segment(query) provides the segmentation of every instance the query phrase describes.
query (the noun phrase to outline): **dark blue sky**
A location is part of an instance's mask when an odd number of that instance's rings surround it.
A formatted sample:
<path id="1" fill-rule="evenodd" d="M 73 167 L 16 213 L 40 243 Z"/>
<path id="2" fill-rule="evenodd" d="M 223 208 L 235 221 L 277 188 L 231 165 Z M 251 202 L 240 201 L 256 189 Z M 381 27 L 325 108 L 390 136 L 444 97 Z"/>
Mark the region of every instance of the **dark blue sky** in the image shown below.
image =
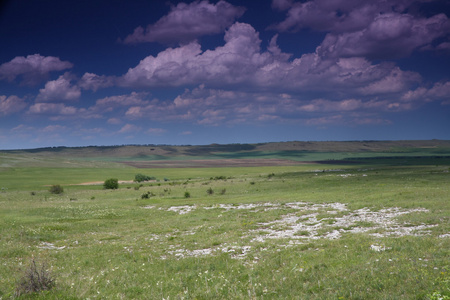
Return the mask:
<path id="1" fill-rule="evenodd" d="M 246 1 L 118 1 L 47 0 L 35 1 L 16 0 L 4 2 L 0 11 L 0 149 L 29 148 L 52 146 L 115 145 L 120 144 L 182 144 L 247 143 L 294 140 L 450 139 L 450 3 L 446 1 L 311 0 L 307 1 L 276 0 Z"/>

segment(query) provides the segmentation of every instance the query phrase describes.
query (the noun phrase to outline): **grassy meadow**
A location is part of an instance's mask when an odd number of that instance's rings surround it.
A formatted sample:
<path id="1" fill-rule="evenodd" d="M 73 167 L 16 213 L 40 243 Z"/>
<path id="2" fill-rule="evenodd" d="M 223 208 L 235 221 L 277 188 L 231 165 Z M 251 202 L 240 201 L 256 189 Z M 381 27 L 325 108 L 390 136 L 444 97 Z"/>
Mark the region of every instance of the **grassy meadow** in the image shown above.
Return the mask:
<path id="1" fill-rule="evenodd" d="M 320 156 L 321 161 L 291 166 L 139 169 L 125 165 L 107 155 L 41 156 L 37 153 L 0 153 L 0 299 L 334 299 L 450 299 L 450 152 L 422 149 L 411 151 L 399 147 L 394 154 L 384 151 L 359 153 L 350 160 L 341 152 L 328 155 L 310 152 L 310 157 Z M 48 276 L 52 288 L 32 293 L 23 290 L 24 282 L 35 265 L 40 280 Z M 102 185 L 78 185 L 87 182 L 102 182 L 110 177 L 131 182 L 138 173 L 156 177 L 155 181 L 121 183 L 116 190 L 105 190 Z M 49 187 L 58 184 L 65 188 L 62 194 L 50 194 Z M 267 156 L 287 157 L 274 149 L 267 149 Z M 234 153 L 234 157 L 253 157 L 246 147 L 244 152 Z M 227 148 L 214 156 L 232 156 Z M 116 157 L 137 158 L 119 152 Z M 202 159 L 212 154 L 198 151 Z"/>

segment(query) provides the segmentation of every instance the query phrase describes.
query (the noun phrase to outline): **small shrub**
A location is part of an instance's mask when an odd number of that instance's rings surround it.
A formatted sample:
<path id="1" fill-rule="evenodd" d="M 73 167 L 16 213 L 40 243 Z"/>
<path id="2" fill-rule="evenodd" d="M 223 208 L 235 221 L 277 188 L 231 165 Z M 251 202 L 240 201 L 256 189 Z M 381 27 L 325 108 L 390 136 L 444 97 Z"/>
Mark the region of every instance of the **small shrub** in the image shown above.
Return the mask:
<path id="1" fill-rule="evenodd" d="M 103 185 L 105 189 L 118 189 L 119 185 L 118 183 L 118 179 L 112 178 L 105 180 L 104 185 Z"/>
<path id="2" fill-rule="evenodd" d="M 62 194 L 64 191 L 63 187 L 62 187 L 59 185 L 52 185 L 49 190 L 51 192 L 49 193 L 56 194 Z"/>
<path id="3" fill-rule="evenodd" d="M 138 173 L 140 174 L 136 174 L 135 177 L 134 181 L 137 182 L 147 181 L 152 180 L 156 180 L 156 178 L 154 177 L 149 176 L 142 174 Z"/>
<path id="4" fill-rule="evenodd" d="M 226 189 L 225 188 L 221 190 L 220 194 L 223 195 L 226 193 Z"/>
<path id="5" fill-rule="evenodd" d="M 33 196 L 36 195 L 36 192 L 32 191 L 30 194 Z"/>
<path id="6" fill-rule="evenodd" d="M 207 194 L 210 195 L 214 194 L 214 190 L 210 187 L 211 188 L 207 189 Z"/>
<path id="7" fill-rule="evenodd" d="M 210 180 L 217 180 L 215 181 L 220 180 L 226 180 L 227 179 L 226 176 L 214 176 L 216 177 L 211 177 Z"/>
<path id="8" fill-rule="evenodd" d="M 24 271 L 23 275 L 18 282 L 16 289 L 15 295 L 18 297 L 24 294 L 49 290 L 54 287 L 55 281 L 48 270 L 46 270 L 46 263 L 43 263 L 40 267 L 36 262 L 34 258 L 33 258 L 29 266 Z"/>
<path id="9" fill-rule="evenodd" d="M 155 196 L 155 194 L 149 191 L 148 192 L 141 195 L 141 199 L 149 199 L 151 197 Z"/>
<path id="10" fill-rule="evenodd" d="M 191 196 L 189 192 L 187 190 L 184 194 L 185 199 L 186 198 L 190 198 Z"/>

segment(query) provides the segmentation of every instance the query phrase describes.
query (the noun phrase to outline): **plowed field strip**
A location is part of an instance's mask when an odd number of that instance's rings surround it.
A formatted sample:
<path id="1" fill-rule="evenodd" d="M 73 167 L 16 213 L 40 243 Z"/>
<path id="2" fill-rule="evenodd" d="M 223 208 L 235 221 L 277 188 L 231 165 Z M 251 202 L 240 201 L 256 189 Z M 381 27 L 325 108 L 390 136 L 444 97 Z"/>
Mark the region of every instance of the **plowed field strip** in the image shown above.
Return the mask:
<path id="1" fill-rule="evenodd" d="M 289 160 L 277 159 L 213 159 L 211 160 L 173 160 L 151 161 L 121 161 L 121 163 L 138 168 L 198 168 L 221 167 L 236 167 L 269 166 L 288 166 L 304 164 L 310 164 L 315 162 L 302 162 Z"/>

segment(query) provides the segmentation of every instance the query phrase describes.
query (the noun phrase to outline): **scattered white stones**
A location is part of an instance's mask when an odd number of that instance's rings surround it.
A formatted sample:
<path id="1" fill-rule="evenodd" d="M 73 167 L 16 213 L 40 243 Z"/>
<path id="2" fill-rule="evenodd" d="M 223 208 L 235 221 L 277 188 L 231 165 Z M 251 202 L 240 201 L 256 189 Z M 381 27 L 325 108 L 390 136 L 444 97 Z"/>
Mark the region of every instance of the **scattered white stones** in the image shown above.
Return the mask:
<path id="1" fill-rule="evenodd" d="M 155 208 L 155 206 L 150 205 L 142 207 L 144 209 L 151 209 Z"/>
<path id="2" fill-rule="evenodd" d="M 339 176 L 345 178 L 352 176 L 355 176 L 352 174 L 341 174 L 337 176 Z"/>
<path id="3" fill-rule="evenodd" d="M 303 202 L 293 202 L 284 204 L 265 202 L 267 203 L 260 203 L 240 204 L 236 205 L 230 204 L 217 204 L 212 206 L 200 207 L 207 210 L 218 209 L 222 209 L 226 212 L 233 210 L 250 210 L 257 211 L 261 210 L 266 211 L 279 209 L 284 208 L 289 208 L 299 210 L 311 210 L 316 211 L 322 209 L 333 209 L 339 211 L 343 211 L 347 210 L 346 205 L 341 203 L 336 203 L 314 204 Z M 197 206 L 184 205 L 186 206 L 172 206 L 165 210 L 174 212 L 181 214 L 186 214 L 197 209 Z M 141 208 L 148 209 L 152 209 L 156 206 L 149 205 Z M 159 208 L 159 210 L 164 210 L 164 208 Z"/>
<path id="4" fill-rule="evenodd" d="M 224 247 L 220 248 L 221 251 L 225 253 L 229 253 L 231 254 L 231 258 L 236 259 L 244 259 L 250 251 L 252 247 L 250 246 L 226 246 L 228 247 Z"/>
<path id="5" fill-rule="evenodd" d="M 66 248 L 66 246 L 57 247 L 53 244 L 48 242 L 43 242 L 38 246 L 37 247 L 41 249 L 58 250 L 62 250 Z"/>
<path id="6" fill-rule="evenodd" d="M 316 211 L 320 209 L 332 209 L 338 211 L 346 211 L 347 209 L 345 204 L 339 203 L 330 203 L 318 204 L 314 204 L 303 202 L 293 202 L 291 203 L 286 203 L 285 206 L 293 209 L 305 211 L 305 210 L 312 211 Z"/>
<path id="7" fill-rule="evenodd" d="M 250 246 L 225 246 L 223 247 L 209 248 L 190 250 L 184 249 L 180 249 L 182 248 L 172 250 L 168 250 L 167 253 L 174 256 L 178 259 L 189 257 L 198 257 L 210 255 L 214 255 L 221 252 L 230 254 L 231 258 L 236 259 L 244 259 L 250 251 L 252 247 Z M 167 256 L 162 256 L 161 259 L 167 259 Z M 170 246 L 170 248 L 174 248 L 174 246 Z"/>
<path id="8" fill-rule="evenodd" d="M 414 236 L 421 236 L 431 234 L 430 228 L 436 227 L 439 225 L 434 224 L 432 225 L 422 225 L 407 227 L 400 226 L 396 226 L 392 228 L 390 228 L 390 230 L 383 233 L 374 233 L 370 235 L 377 237 L 400 236 L 407 236 L 405 235 Z"/>
<path id="9" fill-rule="evenodd" d="M 397 218 L 403 215 L 413 213 L 428 213 L 427 209 L 423 208 L 407 209 L 396 207 L 383 209 L 376 211 L 366 208 L 350 211 L 344 203 L 328 203 L 316 204 L 305 202 L 292 202 L 283 204 L 266 202 L 262 203 L 240 204 L 236 205 L 230 204 L 218 204 L 206 207 L 198 206 L 173 206 L 165 210 L 175 212 L 181 215 L 186 214 L 196 209 L 204 209 L 209 210 L 218 209 L 227 212 L 234 210 L 249 210 L 253 212 L 261 212 L 269 210 L 282 209 L 289 211 L 279 219 L 269 222 L 259 223 L 257 229 L 249 230 L 245 238 L 251 243 L 261 243 L 271 239 L 287 240 L 285 246 L 291 246 L 306 243 L 312 240 L 326 239 L 331 240 L 340 238 L 343 234 L 360 233 L 366 233 L 375 237 L 396 237 L 408 235 L 419 236 L 430 234 L 430 229 L 439 225 L 430 225 L 422 224 L 416 225 L 400 222 Z M 179 259 L 187 257 L 195 257 L 209 255 L 214 255 L 218 253 L 229 253 L 232 258 L 240 259 L 245 258 L 253 246 L 222 245 L 216 247 L 196 250 L 178 249 L 171 248 L 166 254 L 172 255 Z M 371 245 L 370 250 L 378 252 L 390 249 L 383 246 Z M 180 234 L 185 235 L 195 235 L 197 227 Z M 152 235 L 148 241 L 160 240 L 160 236 Z M 450 237 L 450 234 L 442 234 L 440 238 Z M 154 208 L 154 206 L 147 206 L 146 208 Z M 161 259 L 167 259 L 164 255 Z"/>
<path id="10" fill-rule="evenodd" d="M 241 210 L 246 209 L 250 210 L 251 209 L 264 208 L 264 212 L 265 211 L 273 209 L 276 209 L 280 207 L 280 204 L 267 202 L 268 203 L 259 203 L 241 204 L 237 205 L 225 204 L 220 204 L 213 206 L 208 207 L 204 207 L 204 209 L 223 209 L 226 211 L 235 210 L 233 209 Z"/>
<path id="11" fill-rule="evenodd" d="M 376 252 L 386 251 L 387 250 L 391 249 L 390 247 L 386 247 L 381 245 L 372 245 L 371 244 L 370 249 Z"/>
<path id="12" fill-rule="evenodd" d="M 262 242 L 268 239 L 287 239 L 306 240 L 329 239 L 339 239 L 343 233 L 363 233 L 373 231 L 381 231 L 368 234 L 378 237 L 416 235 L 414 236 L 429 234 L 429 229 L 438 225 L 421 225 L 413 226 L 409 224 L 400 224 L 395 218 L 401 215 L 416 212 L 428 212 L 428 210 L 421 208 L 408 210 L 399 208 L 391 208 L 375 211 L 365 208 L 350 212 L 341 217 L 332 216 L 338 212 L 347 210 L 343 204 L 337 203 L 332 204 L 323 204 L 321 208 L 333 208 L 338 211 L 321 211 L 322 215 L 327 213 L 331 216 L 317 220 L 318 213 L 314 213 L 306 215 L 289 214 L 282 217 L 282 219 L 266 223 L 261 223 L 262 228 L 253 231 L 256 233 L 261 232 L 262 234 L 256 236 L 252 241 Z M 305 206 L 303 210 L 318 210 L 321 205 L 313 205 L 311 206 Z M 301 206 L 291 205 L 292 208 L 297 207 L 301 210 Z"/>
<path id="13" fill-rule="evenodd" d="M 183 206 L 173 206 L 168 209 L 168 211 L 172 211 L 177 213 L 181 215 L 184 214 L 186 214 L 196 209 L 196 206 L 192 206 L 187 205 Z"/>
<path id="14" fill-rule="evenodd" d="M 178 258 L 193 257 L 197 257 L 202 256 L 211 255 L 213 251 L 211 248 L 208 248 L 204 249 L 190 250 L 182 249 L 178 249 L 166 251 L 170 254 L 173 255 Z"/>

